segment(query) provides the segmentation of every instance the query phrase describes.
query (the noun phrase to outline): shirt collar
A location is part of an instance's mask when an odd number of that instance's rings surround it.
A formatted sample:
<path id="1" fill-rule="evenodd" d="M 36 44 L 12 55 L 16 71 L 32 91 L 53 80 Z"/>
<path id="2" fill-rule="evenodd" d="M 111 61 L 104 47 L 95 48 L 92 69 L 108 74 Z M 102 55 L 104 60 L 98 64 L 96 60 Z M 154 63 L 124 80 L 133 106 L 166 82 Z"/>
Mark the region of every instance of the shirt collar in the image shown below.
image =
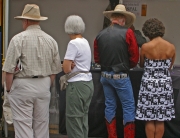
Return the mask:
<path id="1" fill-rule="evenodd" d="M 38 25 L 31 25 L 27 27 L 26 30 L 33 29 L 40 29 L 42 28 Z"/>

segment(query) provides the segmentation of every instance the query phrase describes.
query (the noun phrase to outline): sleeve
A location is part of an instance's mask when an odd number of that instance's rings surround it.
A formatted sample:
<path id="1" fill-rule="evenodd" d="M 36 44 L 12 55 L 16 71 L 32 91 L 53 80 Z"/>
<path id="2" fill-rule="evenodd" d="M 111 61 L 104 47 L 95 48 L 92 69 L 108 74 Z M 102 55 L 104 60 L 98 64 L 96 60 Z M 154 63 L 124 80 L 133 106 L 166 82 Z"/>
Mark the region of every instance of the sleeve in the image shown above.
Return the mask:
<path id="1" fill-rule="evenodd" d="M 97 40 L 95 38 L 94 43 L 94 59 L 95 63 L 99 63 L 99 54 L 98 49 Z"/>
<path id="2" fill-rule="evenodd" d="M 57 42 L 54 42 L 54 47 L 55 47 L 53 59 L 53 62 L 51 66 L 52 72 L 52 74 L 57 74 L 62 71 L 61 65 L 61 61 L 59 53 L 58 46 Z"/>
<path id="3" fill-rule="evenodd" d="M 73 43 L 69 42 L 67 48 L 66 53 L 64 59 L 69 60 L 75 61 L 74 60 L 75 58 L 78 53 L 78 49 Z"/>
<path id="4" fill-rule="evenodd" d="M 132 68 L 136 66 L 138 62 L 139 58 L 139 51 L 136 39 L 134 34 L 132 30 L 130 29 L 128 29 L 126 35 L 126 41 L 128 45 L 129 59 L 130 64 L 130 68 Z"/>
<path id="5" fill-rule="evenodd" d="M 3 67 L 3 68 L 2 70 L 9 73 L 13 73 L 15 72 L 15 68 L 17 64 L 17 62 L 19 58 L 21 55 L 20 45 L 18 41 L 17 42 L 16 38 L 12 38 L 10 42 L 7 50 L 6 57 Z"/>

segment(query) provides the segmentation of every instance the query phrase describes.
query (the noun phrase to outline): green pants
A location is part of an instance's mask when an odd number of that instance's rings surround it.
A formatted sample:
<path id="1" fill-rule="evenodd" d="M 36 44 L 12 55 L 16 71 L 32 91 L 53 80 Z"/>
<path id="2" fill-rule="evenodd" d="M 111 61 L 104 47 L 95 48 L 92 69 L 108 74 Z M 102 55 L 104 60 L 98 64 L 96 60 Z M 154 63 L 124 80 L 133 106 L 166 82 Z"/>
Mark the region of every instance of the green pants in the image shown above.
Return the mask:
<path id="1" fill-rule="evenodd" d="M 68 85 L 66 89 L 66 127 L 68 138 L 88 138 L 88 115 L 89 107 L 93 94 L 94 90 L 93 81 L 79 81 L 77 82 L 72 82 L 68 83 Z"/>

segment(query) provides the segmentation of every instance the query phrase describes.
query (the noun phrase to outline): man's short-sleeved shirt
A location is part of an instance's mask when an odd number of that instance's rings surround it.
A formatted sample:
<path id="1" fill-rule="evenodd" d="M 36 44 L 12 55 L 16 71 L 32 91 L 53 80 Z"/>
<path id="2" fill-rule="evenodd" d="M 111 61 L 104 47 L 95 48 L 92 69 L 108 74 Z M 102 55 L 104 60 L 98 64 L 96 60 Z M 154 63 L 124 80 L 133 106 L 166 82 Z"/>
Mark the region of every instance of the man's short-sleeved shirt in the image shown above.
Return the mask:
<path id="1" fill-rule="evenodd" d="M 59 73 L 62 69 L 61 68 L 61 63 L 58 48 L 57 42 L 49 35 L 42 31 L 39 25 L 31 25 L 24 31 L 14 36 L 11 40 L 8 48 L 4 65 L 2 70 L 9 73 L 14 73 L 14 72 L 18 59 L 22 60 L 21 61 L 22 66 L 23 70 L 14 76 L 18 77 L 23 77 L 42 76 L 46 76 Z"/>

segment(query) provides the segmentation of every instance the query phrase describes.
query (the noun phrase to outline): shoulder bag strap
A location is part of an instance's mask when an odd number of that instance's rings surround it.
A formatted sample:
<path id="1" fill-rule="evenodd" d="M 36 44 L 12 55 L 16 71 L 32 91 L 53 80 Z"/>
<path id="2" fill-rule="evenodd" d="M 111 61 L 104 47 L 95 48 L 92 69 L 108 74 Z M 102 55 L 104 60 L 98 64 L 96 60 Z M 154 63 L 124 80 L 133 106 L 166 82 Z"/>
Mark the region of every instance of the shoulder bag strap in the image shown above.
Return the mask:
<path id="1" fill-rule="evenodd" d="M 88 71 L 76 71 L 78 72 L 74 72 L 67 76 L 67 80 L 68 80 L 76 75 L 80 73 L 91 73 Z"/>

